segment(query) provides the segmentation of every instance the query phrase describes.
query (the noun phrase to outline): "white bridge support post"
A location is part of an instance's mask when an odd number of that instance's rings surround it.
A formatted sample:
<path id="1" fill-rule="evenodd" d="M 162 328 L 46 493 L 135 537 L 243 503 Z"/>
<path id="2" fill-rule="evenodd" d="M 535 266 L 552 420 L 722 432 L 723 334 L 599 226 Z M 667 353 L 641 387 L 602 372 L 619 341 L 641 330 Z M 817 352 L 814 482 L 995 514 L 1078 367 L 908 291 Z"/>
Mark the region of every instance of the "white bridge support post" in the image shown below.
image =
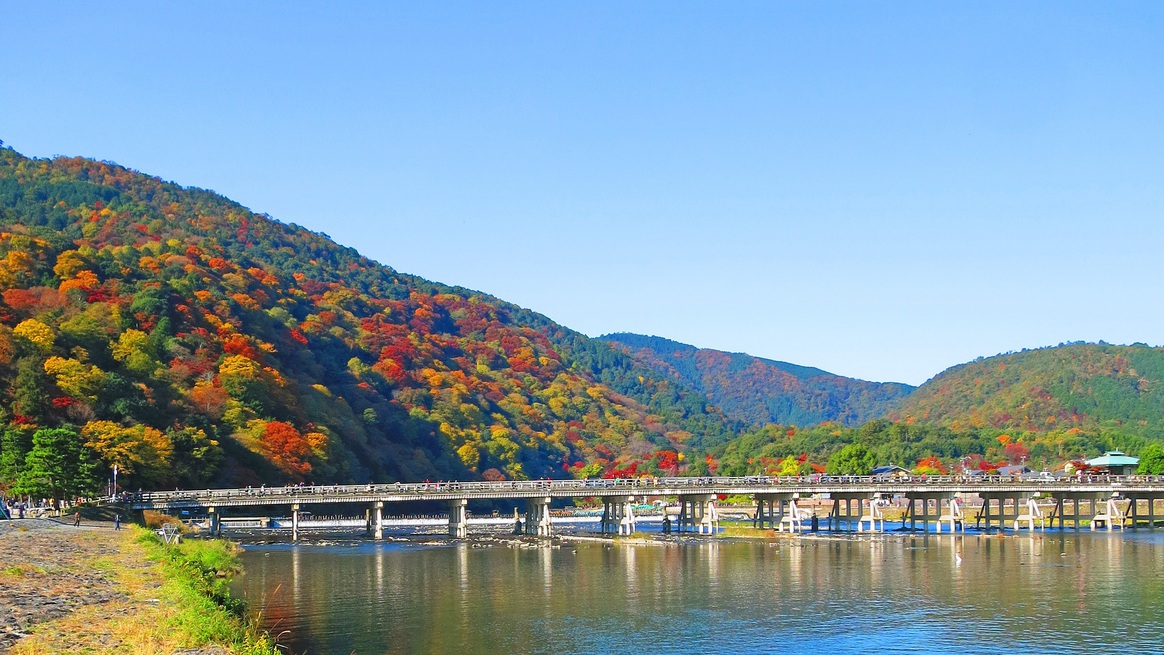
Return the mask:
<path id="1" fill-rule="evenodd" d="M 939 515 L 936 528 L 938 533 L 942 533 L 944 525 L 949 525 L 950 531 L 953 535 L 959 528 L 965 533 L 964 514 L 961 507 L 960 499 L 956 497 L 952 497 L 945 500 L 945 509 Z"/>
<path id="2" fill-rule="evenodd" d="M 1036 501 L 1032 496 L 1025 499 L 1025 511 L 1020 511 L 1013 522 L 1013 527 L 1015 531 L 1021 530 L 1024 523 L 1032 533 L 1038 520 L 1040 529 L 1045 530 L 1045 522 L 1043 514 Z"/>
<path id="3" fill-rule="evenodd" d="M 550 506 L 551 498 L 546 497 L 527 498 L 525 525 L 526 534 L 550 538 L 553 534 L 553 529 L 550 512 Z"/>
<path id="4" fill-rule="evenodd" d="M 814 513 L 811 510 L 803 509 L 799 509 L 797 499 L 795 497 L 787 501 L 781 501 L 782 507 L 780 521 L 777 528 L 783 533 L 785 525 L 788 527 L 788 531 L 792 533 L 803 532 L 804 528 L 803 521 L 811 519 Z M 786 511 L 782 506 L 787 505 Z"/>
<path id="5" fill-rule="evenodd" d="M 621 515 L 619 525 L 619 535 L 630 535 L 637 531 L 637 526 L 636 517 L 634 513 L 634 496 L 629 496 L 624 499 L 621 508 Z"/>
<path id="6" fill-rule="evenodd" d="M 885 501 L 879 498 L 870 498 L 868 504 L 868 514 L 863 511 L 858 521 L 857 532 L 864 532 L 864 525 L 868 522 L 868 532 L 884 532 L 884 517 L 881 508 Z M 858 507 L 860 508 L 862 504 L 862 500 L 858 498 Z"/>
<path id="7" fill-rule="evenodd" d="M 298 541 L 299 525 L 299 504 L 291 504 L 292 516 L 292 541 Z"/>
<path id="8" fill-rule="evenodd" d="M 369 536 L 376 540 L 383 539 L 383 501 L 378 501 L 373 503 L 369 511 L 368 530 Z"/>
<path id="9" fill-rule="evenodd" d="M 1116 502 L 1116 497 L 1112 496 L 1107 499 L 1105 506 L 1103 510 L 1094 514 L 1091 520 L 1090 527 L 1093 531 L 1101 527 L 1105 527 L 1108 532 L 1115 528 L 1124 529 L 1124 525 L 1126 517 L 1123 511 L 1121 511 Z"/>
<path id="10" fill-rule="evenodd" d="M 467 499 L 455 499 L 449 501 L 449 537 L 460 539 L 466 538 L 468 534 L 467 511 Z"/>
<path id="11" fill-rule="evenodd" d="M 211 536 L 219 536 L 221 533 L 221 518 L 220 513 L 217 508 L 213 506 L 209 506 L 207 509 L 209 518 L 209 532 Z"/>

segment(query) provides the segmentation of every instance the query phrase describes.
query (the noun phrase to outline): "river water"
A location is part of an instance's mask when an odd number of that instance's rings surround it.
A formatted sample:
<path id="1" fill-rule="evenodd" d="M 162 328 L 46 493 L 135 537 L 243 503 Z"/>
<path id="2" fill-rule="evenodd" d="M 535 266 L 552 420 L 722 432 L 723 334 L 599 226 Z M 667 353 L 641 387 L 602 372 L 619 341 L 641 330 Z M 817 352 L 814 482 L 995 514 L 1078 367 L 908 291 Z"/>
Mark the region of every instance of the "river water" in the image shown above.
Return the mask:
<path id="1" fill-rule="evenodd" d="M 707 653 L 1092 653 L 1101 652 L 1164 653 L 1164 531 L 1119 533 L 1051 532 L 1022 535 L 803 537 L 765 541 L 715 537 L 668 544 L 626 545 L 586 542 L 545 547 L 455 542 L 280 544 L 248 546 L 242 557 L 246 571 L 234 586 L 290 652 L 323 655 L 403 653 L 622 653 L 626 652 Z"/>

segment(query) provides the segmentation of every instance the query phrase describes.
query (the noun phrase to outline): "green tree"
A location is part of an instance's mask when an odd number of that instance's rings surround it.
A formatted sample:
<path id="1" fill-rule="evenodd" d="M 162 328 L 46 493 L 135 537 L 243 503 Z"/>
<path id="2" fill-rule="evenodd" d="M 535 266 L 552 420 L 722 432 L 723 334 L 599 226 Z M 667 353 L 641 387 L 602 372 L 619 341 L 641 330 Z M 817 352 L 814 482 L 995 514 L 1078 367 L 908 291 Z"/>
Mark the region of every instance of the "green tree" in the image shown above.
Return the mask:
<path id="1" fill-rule="evenodd" d="M 11 485 L 16 482 L 24 465 L 25 459 L 32 446 L 32 429 L 16 426 L 7 426 L 0 434 L 0 483 Z"/>
<path id="2" fill-rule="evenodd" d="M 80 436 L 71 429 L 39 429 L 33 436 L 31 449 L 25 459 L 24 466 L 12 488 L 15 493 L 58 500 L 83 495 L 97 488 L 95 476 L 96 466 L 91 453 L 82 446 Z"/>
<path id="3" fill-rule="evenodd" d="M 1150 443 L 1141 450 L 1139 456 L 1140 462 L 1136 473 L 1147 475 L 1157 475 L 1164 474 L 1164 447 L 1157 443 Z"/>
<path id="4" fill-rule="evenodd" d="M 48 379 L 44 371 L 42 361 L 36 357 L 25 357 L 18 360 L 16 367 L 17 373 L 13 386 L 13 398 L 12 409 L 14 414 L 20 415 L 40 420 L 46 416 L 50 401 L 50 397 L 46 390 Z"/>
<path id="5" fill-rule="evenodd" d="M 826 470 L 829 474 L 852 475 L 867 475 L 871 473 L 875 465 L 874 454 L 865 447 L 859 444 L 851 444 L 844 447 L 830 457 L 826 465 Z"/>
<path id="6" fill-rule="evenodd" d="M 210 483 L 218 473 L 224 458 L 222 449 L 217 441 L 209 438 L 203 430 L 189 427 L 178 429 L 172 429 L 168 432 L 173 448 L 173 474 L 177 481 L 184 486 L 203 487 Z"/>

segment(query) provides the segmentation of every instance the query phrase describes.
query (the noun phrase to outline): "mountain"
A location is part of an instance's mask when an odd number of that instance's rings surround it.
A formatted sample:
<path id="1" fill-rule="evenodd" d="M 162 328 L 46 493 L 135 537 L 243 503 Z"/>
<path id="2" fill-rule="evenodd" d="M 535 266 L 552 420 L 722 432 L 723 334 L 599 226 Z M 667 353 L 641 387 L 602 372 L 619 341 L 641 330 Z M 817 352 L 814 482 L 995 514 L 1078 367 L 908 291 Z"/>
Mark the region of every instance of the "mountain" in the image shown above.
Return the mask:
<path id="1" fill-rule="evenodd" d="M 883 415 L 897 402 L 909 395 L 914 388 L 906 384 L 869 382 L 835 375 L 822 370 L 743 354 L 704 349 L 658 337 L 616 332 L 598 338 L 623 348 L 641 365 L 703 394 L 730 417 L 754 426 L 771 423 L 810 426 L 831 420 L 851 427 Z"/>
<path id="2" fill-rule="evenodd" d="M 316 482 L 443 478 L 523 478 L 645 471 L 673 465 L 678 452 L 723 444 L 741 429 L 698 394 L 638 364 L 621 350 L 560 326 L 544 316 L 482 293 L 402 274 L 304 228 L 279 222 L 210 191 L 173 184 L 111 163 L 81 158 L 34 159 L 0 147 L 0 426 L 0 484 L 22 493 L 53 495 L 53 443 L 80 444 L 92 483 L 115 463 L 127 488 L 310 480 Z"/>
<path id="3" fill-rule="evenodd" d="M 1083 343 L 1074 343 L 995 356 L 952 367 L 922 385 L 890 414 L 890 418 L 925 424 L 965 427 L 987 426 L 1002 429 L 1036 431 L 1099 428 L 1119 428 L 1123 431 L 1158 437 L 1164 434 L 1164 349 L 1138 344 L 1129 346 Z"/>

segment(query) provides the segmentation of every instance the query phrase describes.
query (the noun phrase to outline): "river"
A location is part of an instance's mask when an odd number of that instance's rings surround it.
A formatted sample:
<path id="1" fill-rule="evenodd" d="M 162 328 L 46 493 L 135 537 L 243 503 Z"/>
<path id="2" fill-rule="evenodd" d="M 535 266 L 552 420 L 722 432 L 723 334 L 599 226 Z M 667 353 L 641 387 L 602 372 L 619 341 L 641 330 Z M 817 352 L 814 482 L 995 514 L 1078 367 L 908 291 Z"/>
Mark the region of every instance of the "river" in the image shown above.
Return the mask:
<path id="1" fill-rule="evenodd" d="M 766 540 L 702 538 L 667 544 L 623 545 L 590 542 L 556 543 L 554 547 L 476 542 L 349 542 L 249 545 L 242 556 L 246 572 L 233 583 L 267 627 L 292 653 L 318 655 L 433 653 L 620 653 L 624 652 L 709 653 L 1029 653 L 1164 652 L 1164 531 L 1123 533 L 1049 532 L 1030 535 L 883 535 L 868 537 L 824 536 Z"/>

